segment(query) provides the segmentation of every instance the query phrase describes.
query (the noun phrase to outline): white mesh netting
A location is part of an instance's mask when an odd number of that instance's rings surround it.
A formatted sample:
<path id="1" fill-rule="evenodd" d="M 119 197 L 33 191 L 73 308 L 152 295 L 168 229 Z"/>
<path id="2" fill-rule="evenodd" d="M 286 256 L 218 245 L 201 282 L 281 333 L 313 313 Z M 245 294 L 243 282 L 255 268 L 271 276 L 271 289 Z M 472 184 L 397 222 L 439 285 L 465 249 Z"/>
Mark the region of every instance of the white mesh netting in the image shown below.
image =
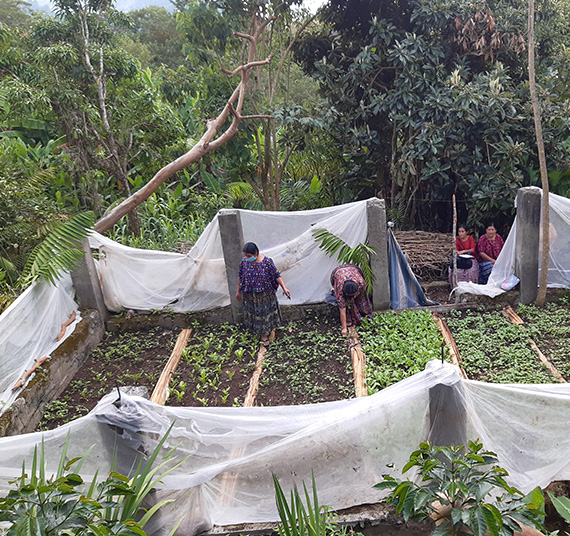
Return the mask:
<path id="1" fill-rule="evenodd" d="M 80 456 L 94 446 L 80 473 L 87 479 L 97 471 L 103 477 L 111 470 L 116 455 L 119 471 L 128 472 L 141 453 L 150 453 L 170 425 L 175 423 L 164 450 L 177 445 L 177 460 L 187 459 L 159 485 L 155 500 L 174 499 L 147 527 L 152 534 L 166 534 L 184 517 L 177 534 L 191 535 L 218 525 L 278 520 L 273 491 L 272 473 L 277 476 L 287 493 L 293 483 L 310 482 L 314 470 L 320 502 L 337 509 L 379 501 L 384 495 L 371 487 L 386 474 L 399 477 L 410 454 L 430 434 L 430 390 L 439 385 L 449 386 L 451 393 L 440 402 L 458 416 L 458 422 L 443 424 L 452 427 L 464 424 L 467 439 L 481 439 L 485 447 L 498 453 L 500 464 L 510 472 L 509 482 L 525 492 L 554 480 L 570 478 L 570 437 L 566 432 L 567 415 L 570 408 L 570 388 L 568 384 L 546 385 L 493 385 L 462 379 L 457 369 L 451 365 L 432 360 L 425 371 L 369 397 L 307 406 L 235 408 L 168 408 L 139 398 L 123 396 L 116 408 L 116 394 L 106 396 L 90 414 L 53 431 L 0 439 L 0 491 L 4 492 L 8 481 L 19 475 L 24 459 L 27 467 L 35 445 L 43 440 L 49 471 L 55 471 L 65 439 L 69 433 L 69 458 Z"/>
<path id="2" fill-rule="evenodd" d="M 547 287 L 552 288 L 570 288 L 570 199 L 554 194 L 549 194 L 550 218 L 550 244 L 548 278 Z M 499 255 L 486 285 L 482 285 L 466 282 L 460 282 L 454 292 L 488 296 L 494 297 L 505 292 L 500 286 L 515 272 L 515 248 L 517 228 L 517 222 L 516 217 L 502 251 Z M 539 234 L 542 236 L 542 226 Z M 539 267 L 539 279 L 540 277 L 540 265 Z"/>
<path id="3" fill-rule="evenodd" d="M 117 243 L 97 233 L 93 233 L 90 238 L 91 247 L 99 250 L 99 259 L 96 263 L 106 305 L 111 312 L 126 309 L 149 310 L 167 308 L 177 312 L 207 310 L 230 304 L 217 215 L 207 227 L 189 253 L 185 255 L 167 252 L 130 248 Z M 263 253 L 273 259 L 292 293 L 290 304 L 298 304 L 323 302 L 330 288 L 329 275 L 337 263 L 321 251 L 311 234 L 316 229 L 326 229 L 343 239 L 351 247 L 366 240 L 367 232 L 366 200 L 344 205 L 308 211 L 288 212 L 261 212 L 241 210 L 240 214 L 245 240 L 256 242 Z M 25 371 L 31 368 L 35 360 L 47 355 L 63 342 L 55 340 L 63 323 L 67 321 L 71 312 L 77 311 L 77 320 L 66 330 L 66 337 L 71 333 L 80 317 L 73 299 L 74 293 L 69 275 L 65 275 L 55 287 L 39 281 L 28 289 L 0 316 L 0 415 L 10 406 L 21 391 L 11 389 Z"/>
<path id="4" fill-rule="evenodd" d="M 169 308 L 176 312 L 205 310 L 229 305 L 230 302 L 217 215 L 208 226 L 187 255 L 129 248 L 95 233 L 90 238 L 90 247 L 99 249 L 100 257 L 97 266 L 106 305 L 111 312 L 126 309 L 145 310 Z M 329 275 L 337 263 L 334 258 L 328 257 L 319 247 L 312 234 L 315 229 L 326 229 L 343 240 L 351 247 L 365 241 L 367 234 L 366 200 L 344 205 L 308 211 L 286 212 L 264 212 L 240 210 L 244 241 L 256 243 L 263 254 L 273 259 L 291 293 L 291 301 L 286 302 L 293 305 L 322 302 L 330 289 Z"/>
<path id="5" fill-rule="evenodd" d="M 23 374 L 33 366 L 35 360 L 48 355 L 70 335 L 81 318 L 73 298 L 74 294 L 70 275 L 65 273 L 56 286 L 50 285 L 43 281 L 36 282 L 23 292 L 0 317 L 0 415 L 12 404 L 21 391 L 12 389 Z M 76 319 L 66 330 L 64 337 L 58 342 L 57 337 L 61 330 L 61 326 L 66 322 L 73 311 L 76 311 Z"/>

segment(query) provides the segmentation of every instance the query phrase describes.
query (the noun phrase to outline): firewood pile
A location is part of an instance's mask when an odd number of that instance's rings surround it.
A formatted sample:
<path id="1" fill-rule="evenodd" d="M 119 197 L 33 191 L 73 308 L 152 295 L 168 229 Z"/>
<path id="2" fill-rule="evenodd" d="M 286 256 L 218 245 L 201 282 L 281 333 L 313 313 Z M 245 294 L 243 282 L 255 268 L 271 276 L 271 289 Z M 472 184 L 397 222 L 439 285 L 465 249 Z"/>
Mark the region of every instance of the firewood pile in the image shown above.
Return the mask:
<path id="1" fill-rule="evenodd" d="M 454 242 L 452 234 L 439 233 L 420 231 L 396 231 L 394 234 L 408 262 L 414 273 L 420 282 L 428 282 L 441 280 L 446 281 L 448 276 L 448 270 L 449 262 L 454 246 Z"/>

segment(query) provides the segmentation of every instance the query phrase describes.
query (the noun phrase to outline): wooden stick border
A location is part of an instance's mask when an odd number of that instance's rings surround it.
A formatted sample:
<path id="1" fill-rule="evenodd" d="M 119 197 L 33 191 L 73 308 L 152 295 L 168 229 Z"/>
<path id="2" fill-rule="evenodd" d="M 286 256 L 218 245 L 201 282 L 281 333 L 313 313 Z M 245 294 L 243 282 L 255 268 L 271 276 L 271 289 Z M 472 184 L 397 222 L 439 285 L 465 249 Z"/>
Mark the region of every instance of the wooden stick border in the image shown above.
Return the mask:
<path id="1" fill-rule="evenodd" d="M 150 401 L 163 405 L 165 404 L 167 397 L 167 390 L 172 376 L 178 365 L 184 349 L 187 345 L 187 341 L 190 337 L 192 333 L 192 329 L 183 329 L 179 335 L 174 348 L 166 365 L 162 372 L 150 398 Z"/>

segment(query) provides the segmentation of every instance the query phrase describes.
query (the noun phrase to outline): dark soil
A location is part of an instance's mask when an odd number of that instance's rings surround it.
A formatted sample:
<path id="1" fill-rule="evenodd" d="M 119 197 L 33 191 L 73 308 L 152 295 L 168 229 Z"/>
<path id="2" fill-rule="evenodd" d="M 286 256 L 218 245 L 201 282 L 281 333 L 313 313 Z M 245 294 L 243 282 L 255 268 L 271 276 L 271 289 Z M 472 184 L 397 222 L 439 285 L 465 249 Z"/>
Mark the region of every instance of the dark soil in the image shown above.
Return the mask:
<path id="1" fill-rule="evenodd" d="M 170 395 L 167 402 L 168 406 L 224 406 L 241 405 L 244 400 L 252 373 L 254 369 L 259 345 L 258 339 L 238 325 L 224 324 L 220 326 L 203 325 L 194 327 L 193 332 L 170 384 Z"/>
<path id="2" fill-rule="evenodd" d="M 276 341 L 269 346 L 263 367 L 257 399 L 257 405 L 285 405 L 315 403 L 344 399 L 354 397 L 354 382 L 350 354 L 346 338 L 341 335 L 339 321 L 310 315 L 302 321 L 292 322 L 283 329 L 276 332 Z"/>
<path id="3" fill-rule="evenodd" d="M 570 308 L 567 303 L 547 303 L 544 309 L 532 306 L 519 306 L 518 313 L 525 322 L 524 326 L 529 336 L 537 345 L 541 351 L 560 373 L 566 381 L 570 381 Z"/>
<path id="4" fill-rule="evenodd" d="M 446 283 L 439 284 L 437 281 L 438 284 L 428 284 L 424 286 L 424 292 L 427 298 L 441 305 L 451 304 L 455 303 L 455 298 L 452 296 L 450 297 L 451 290 L 448 284 Z"/>
<path id="5" fill-rule="evenodd" d="M 341 336 L 338 321 L 332 322 L 326 317 L 321 318 L 309 311 L 305 320 L 290 323 L 276 331 L 276 340 L 268 349 L 264 365 L 256 405 L 282 405 L 321 402 L 346 398 L 354 395 L 352 372 L 346 339 Z M 47 406 L 38 430 L 52 429 L 89 412 L 103 396 L 121 386 L 144 387 L 150 396 L 169 358 L 181 329 L 153 328 L 145 331 L 108 333 L 102 342 L 90 356 L 60 397 Z M 223 406 L 242 405 L 246 396 L 259 348 L 259 339 L 239 326 L 228 324 L 219 326 L 194 323 L 192 334 L 169 386 L 169 397 L 166 404 L 173 406 Z"/>
<path id="6" fill-rule="evenodd" d="M 118 333 L 107 333 L 103 341 L 93 352 L 58 399 L 48 404 L 38 430 L 52 429 L 89 412 L 103 396 L 120 386 L 144 386 L 151 393 L 166 363 L 173 348 L 180 330 L 166 330 L 162 328 L 154 328 L 146 331 Z"/>
<path id="7" fill-rule="evenodd" d="M 461 364 L 469 378 L 492 383 L 524 383 L 528 384 L 551 383 L 556 381 L 529 345 L 528 332 L 524 327 L 510 323 L 499 310 L 493 311 L 452 310 L 446 316 L 446 321 L 457 345 L 460 354 Z"/>

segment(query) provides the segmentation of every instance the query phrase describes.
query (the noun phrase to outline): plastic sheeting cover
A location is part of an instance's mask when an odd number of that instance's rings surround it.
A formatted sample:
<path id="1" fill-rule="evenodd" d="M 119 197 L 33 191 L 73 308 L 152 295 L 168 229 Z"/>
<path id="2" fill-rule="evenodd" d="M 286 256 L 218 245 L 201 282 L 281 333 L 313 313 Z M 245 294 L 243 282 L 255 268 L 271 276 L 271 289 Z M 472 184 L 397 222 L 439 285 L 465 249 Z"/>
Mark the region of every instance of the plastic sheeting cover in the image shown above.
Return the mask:
<path id="1" fill-rule="evenodd" d="M 64 341 L 74 330 L 80 316 L 73 298 L 74 293 L 70 275 L 65 273 L 55 287 L 41 280 L 34 283 L 20 295 L 0 317 L 0 415 L 8 409 L 20 392 L 11 390 L 26 370 L 30 369 L 35 359 L 48 355 Z M 67 328 L 65 335 L 60 341 L 55 340 L 61 329 L 61 325 L 66 322 L 73 311 L 77 312 L 76 321 Z"/>
<path id="2" fill-rule="evenodd" d="M 570 436 L 567 432 L 567 416 L 570 409 L 570 385 L 494 385 L 462 380 L 457 369 L 451 365 L 432 360 L 422 372 L 369 397 L 307 406 L 233 408 L 171 408 L 156 405 L 143 399 L 123 395 L 120 404 L 114 405 L 117 395 L 109 395 L 88 415 L 53 431 L 0 439 L 0 491 L 5 491 L 8 480 L 18 476 L 24 459 L 29 461 L 35 445 L 43 439 L 50 471 L 55 471 L 66 436 L 70 437 L 68 458 L 79 456 L 94 446 L 81 472 L 86 481 L 98 470 L 102 478 L 110 471 L 116 456 L 119 471 L 127 472 L 138 457 L 151 452 L 170 425 L 175 423 L 164 450 L 177 445 L 177 458 L 184 463 L 161 481 L 154 500 L 173 499 L 147 527 L 153 534 L 166 534 L 184 517 L 177 534 L 191 535 L 218 526 L 250 522 L 278 521 L 271 474 L 278 477 L 286 492 L 294 483 L 309 482 L 314 471 L 321 503 L 337 509 L 379 501 L 384 494 L 372 488 L 386 473 L 399 478 L 409 455 L 430 435 L 430 390 L 443 384 L 450 397 L 441 401 L 458 415 L 457 422 L 444 422 L 445 427 L 464 427 L 469 439 L 482 438 L 485 447 L 498 453 L 501 465 L 510 472 L 509 482 L 526 492 L 538 485 L 544 486 L 554 479 L 570 479 Z"/>
<path id="3" fill-rule="evenodd" d="M 90 246 L 101 250 L 97 267 L 106 305 L 112 312 L 130 308 L 141 310 L 169 308 L 176 312 L 207 310 L 229 305 L 230 302 L 217 215 L 204 231 L 188 255 L 130 248 L 116 243 L 96 233 L 90 236 Z M 366 200 L 344 205 L 308 211 L 286 212 L 266 212 L 239 210 L 245 241 L 255 242 L 263 254 L 273 259 L 291 293 L 290 305 L 323 302 L 329 289 L 329 276 L 337 262 L 321 250 L 311 234 L 316 229 L 326 229 L 342 239 L 351 247 L 365 241 L 367 234 Z M 278 298 L 283 301 L 283 296 L 278 292 Z"/>
<path id="4" fill-rule="evenodd" d="M 402 251 L 391 229 L 389 229 L 388 233 L 389 271 L 390 291 L 391 309 L 414 308 L 412 307 L 439 305 L 436 303 L 426 298 L 425 294 Z"/>

